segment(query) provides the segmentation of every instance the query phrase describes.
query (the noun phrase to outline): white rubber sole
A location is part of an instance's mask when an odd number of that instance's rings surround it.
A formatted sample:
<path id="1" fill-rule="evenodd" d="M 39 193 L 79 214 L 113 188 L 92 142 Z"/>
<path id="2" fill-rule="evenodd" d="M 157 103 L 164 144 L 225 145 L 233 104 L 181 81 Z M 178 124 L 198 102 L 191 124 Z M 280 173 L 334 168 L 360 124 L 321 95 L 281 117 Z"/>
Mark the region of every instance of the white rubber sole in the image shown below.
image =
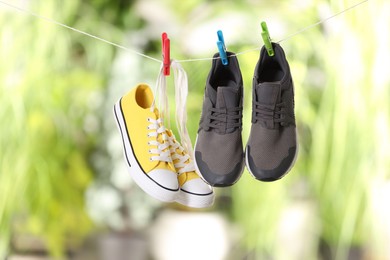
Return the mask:
<path id="1" fill-rule="evenodd" d="M 205 195 L 201 195 L 193 194 L 180 190 L 178 195 L 176 201 L 177 202 L 188 207 L 197 208 L 207 208 L 213 205 L 214 201 L 214 193 L 209 194 Z"/>
<path id="2" fill-rule="evenodd" d="M 177 190 L 173 190 L 165 188 L 157 183 L 153 180 L 144 172 L 142 168 L 139 164 L 133 151 L 129 136 L 128 135 L 126 126 L 122 112 L 119 100 L 115 105 L 113 110 L 117 125 L 121 133 L 122 138 L 124 147 L 124 156 L 130 175 L 139 187 L 143 190 L 148 194 L 156 199 L 165 202 L 174 202 L 179 194 L 179 187 Z"/>

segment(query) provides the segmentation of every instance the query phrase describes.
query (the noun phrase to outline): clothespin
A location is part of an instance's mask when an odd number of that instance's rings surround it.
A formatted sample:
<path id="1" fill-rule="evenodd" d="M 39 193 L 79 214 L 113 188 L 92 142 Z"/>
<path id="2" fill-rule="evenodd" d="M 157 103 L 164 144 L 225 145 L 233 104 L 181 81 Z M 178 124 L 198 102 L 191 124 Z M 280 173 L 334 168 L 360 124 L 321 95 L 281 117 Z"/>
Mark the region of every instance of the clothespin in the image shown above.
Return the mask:
<path id="1" fill-rule="evenodd" d="M 163 34 L 162 32 L 162 48 L 163 66 L 163 72 L 165 76 L 169 76 L 170 74 L 170 62 L 171 64 L 170 57 L 170 40 L 167 35 L 168 34 L 164 32 Z"/>
<path id="2" fill-rule="evenodd" d="M 221 60 L 223 65 L 228 65 L 228 60 L 226 50 L 226 48 L 222 31 L 220 30 L 218 30 L 217 33 L 218 39 L 217 44 L 220 55 Z"/>
<path id="3" fill-rule="evenodd" d="M 274 56 L 274 51 L 272 45 L 271 39 L 269 33 L 266 22 L 262 21 L 264 22 L 261 22 L 262 33 L 261 33 L 265 47 L 269 56 Z"/>

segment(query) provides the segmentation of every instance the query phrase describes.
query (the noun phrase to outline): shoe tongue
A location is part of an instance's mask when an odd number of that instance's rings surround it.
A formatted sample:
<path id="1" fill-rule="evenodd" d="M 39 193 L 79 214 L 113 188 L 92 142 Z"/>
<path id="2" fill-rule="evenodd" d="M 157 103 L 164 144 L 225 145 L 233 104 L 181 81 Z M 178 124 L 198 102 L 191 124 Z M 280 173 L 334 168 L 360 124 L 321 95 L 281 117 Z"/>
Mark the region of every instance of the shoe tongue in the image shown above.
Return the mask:
<path id="1" fill-rule="evenodd" d="M 280 102 L 281 100 L 281 85 L 278 83 L 274 83 L 264 82 L 266 83 L 261 83 L 256 86 L 255 90 L 256 96 L 256 100 L 261 104 L 267 107 L 272 110 L 275 109 L 276 104 Z M 275 129 L 279 128 L 279 124 L 275 123 L 273 118 L 272 117 L 267 119 L 262 119 L 260 120 L 260 124 L 261 124 L 267 128 L 271 129 Z"/>
<path id="2" fill-rule="evenodd" d="M 256 94 L 256 97 L 257 101 L 264 105 L 268 105 L 274 107 L 279 100 L 279 103 L 281 99 L 280 95 L 281 91 L 280 92 L 281 85 L 278 83 L 272 83 L 264 82 L 266 83 L 261 83 L 257 85 L 255 90 Z"/>
<path id="3" fill-rule="evenodd" d="M 153 106 L 152 111 L 153 109 L 152 114 L 154 114 L 154 119 L 156 119 L 160 118 L 160 112 L 155 106 L 154 108 Z M 148 107 L 147 109 L 149 109 Z"/>
<path id="4" fill-rule="evenodd" d="M 238 88 L 234 87 L 219 86 L 217 89 L 216 96 L 216 105 L 215 103 L 216 108 L 230 108 L 237 107 L 239 102 L 239 99 Z"/>
<path id="5" fill-rule="evenodd" d="M 215 105 L 217 97 L 217 93 L 215 89 L 210 85 L 208 83 L 207 88 L 207 92 L 210 99 L 213 105 Z"/>

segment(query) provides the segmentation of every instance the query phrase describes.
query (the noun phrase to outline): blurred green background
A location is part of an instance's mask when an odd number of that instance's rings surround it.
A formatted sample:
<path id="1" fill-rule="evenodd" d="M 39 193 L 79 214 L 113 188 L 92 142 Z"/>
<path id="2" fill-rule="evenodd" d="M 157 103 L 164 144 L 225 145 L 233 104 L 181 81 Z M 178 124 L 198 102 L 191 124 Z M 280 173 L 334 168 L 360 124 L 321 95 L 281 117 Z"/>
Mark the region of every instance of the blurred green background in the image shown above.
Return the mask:
<path id="1" fill-rule="evenodd" d="M 112 107 L 116 100 L 141 81 L 154 86 L 160 64 L 72 31 L 33 17 L 0 4 L 0 258 L 19 259 L 32 255 L 39 259 L 269 259 L 390 259 L 390 47 L 390 2 L 383 0 L 371 0 L 353 10 L 280 43 L 287 54 L 295 84 L 295 100 L 299 145 L 299 156 L 295 166 L 285 178 L 273 183 L 260 183 L 246 172 L 233 188 L 217 189 L 216 203 L 212 209 L 197 211 L 173 204 L 163 204 L 149 197 L 136 186 L 127 174 L 122 154 L 121 140 L 112 116 Z M 160 59 L 161 33 L 166 30 L 171 40 L 171 56 L 175 59 L 211 57 L 216 51 L 217 29 L 223 30 L 228 50 L 238 52 L 262 46 L 259 21 L 266 20 L 272 38 L 277 41 L 358 2 L 354 0 L 285 0 L 281 1 L 163 0 L 87 0 L 81 1 L 39 0 L 11 1 L 7 2 L 146 54 Z M 211 61 L 183 62 L 189 77 L 188 126 L 193 142 L 197 131 L 205 82 Z M 238 56 L 244 80 L 245 93 L 243 137 L 246 141 L 250 128 L 252 75 L 260 52 L 254 51 Z M 174 109 L 174 86 L 170 76 L 169 94 L 172 113 Z"/>

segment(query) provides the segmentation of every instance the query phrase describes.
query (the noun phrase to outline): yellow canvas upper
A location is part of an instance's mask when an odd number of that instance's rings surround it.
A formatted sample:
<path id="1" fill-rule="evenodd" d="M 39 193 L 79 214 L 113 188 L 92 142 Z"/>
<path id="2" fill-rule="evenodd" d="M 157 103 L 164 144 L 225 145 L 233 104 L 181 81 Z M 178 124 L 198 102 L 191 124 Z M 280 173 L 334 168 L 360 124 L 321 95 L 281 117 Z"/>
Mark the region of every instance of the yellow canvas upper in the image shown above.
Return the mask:
<path id="1" fill-rule="evenodd" d="M 191 181 L 189 180 L 200 178 L 196 172 L 195 171 L 191 171 L 189 172 L 185 172 L 181 174 L 178 175 L 179 186 L 183 186 L 187 181 Z M 185 154 L 185 151 L 178 148 L 176 148 L 174 152 L 170 154 L 174 155 L 172 154 L 176 153 L 182 156 L 186 155 Z M 169 137 L 173 137 L 172 140 L 175 143 L 177 143 L 177 141 L 174 136 L 171 130 L 168 129 L 166 132 Z M 178 159 L 176 159 L 172 162 L 175 164 L 180 160 Z M 186 161 L 186 163 L 190 163 L 191 158 Z M 180 169 L 176 168 L 176 172 L 177 171 Z"/>
<path id="2" fill-rule="evenodd" d="M 154 169 L 167 169 L 172 171 L 176 171 L 172 162 L 152 161 L 150 159 L 151 155 L 148 151 L 156 146 L 147 145 L 150 140 L 157 140 L 160 142 L 168 142 L 163 140 L 161 134 L 156 137 L 148 137 L 148 133 L 152 130 L 148 130 L 149 123 L 147 118 L 158 119 L 159 117 L 158 109 L 154 108 L 152 112 L 151 109 L 154 99 L 152 91 L 148 85 L 144 84 L 139 84 L 124 96 L 122 98 L 120 103 L 122 111 L 126 124 L 127 130 L 135 156 L 146 174 L 147 173 Z"/>
<path id="3" fill-rule="evenodd" d="M 193 172 L 187 172 L 182 174 L 178 176 L 179 185 L 182 186 L 188 181 L 191 181 L 189 180 L 200 178 L 196 173 L 197 172 L 191 171 Z"/>

